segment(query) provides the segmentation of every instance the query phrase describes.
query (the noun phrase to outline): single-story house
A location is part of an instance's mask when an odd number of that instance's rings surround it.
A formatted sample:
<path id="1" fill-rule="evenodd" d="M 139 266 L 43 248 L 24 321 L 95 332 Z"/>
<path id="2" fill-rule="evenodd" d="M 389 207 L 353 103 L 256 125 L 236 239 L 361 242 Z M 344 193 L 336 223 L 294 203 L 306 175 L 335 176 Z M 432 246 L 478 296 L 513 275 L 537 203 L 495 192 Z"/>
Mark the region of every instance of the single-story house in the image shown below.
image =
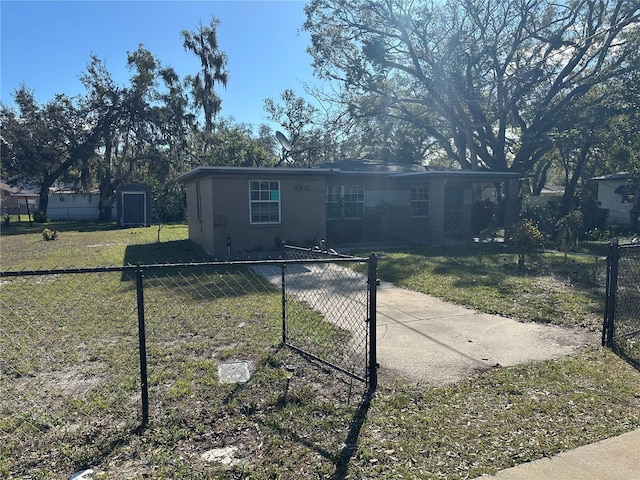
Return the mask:
<path id="1" fill-rule="evenodd" d="M 38 210 L 39 204 L 39 195 L 32 191 L 27 191 L 20 188 L 9 185 L 4 182 L 0 182 L 0 212 L 2 215 L 7 214 L 11 215 L 30 214 Z"/>
<path id="2" fill-rule="evenodd" d="M 601 208 L 608 210 L 608 222 L 618 224 L 631 224 L 631 211 L 633 207 L 633 197 L 634 193 L 629 184 L 630 174 L 626 173 L 618 173 L 590 179 L 597 183 L 597 197 Z"/>
<path id="3" fill-rule="evenodd" d="M 488 183 L 503 182 L 509 198 L 516 199 L 520 175 L 512 172 L 430 170 L 422 166 L 348 160 L 309 168 L 199 167 L 177 178 L 186 185 L 189 238 L 215 257 L 224 257 L 231 253 L 277 249 L 282 241 L 306 246 L 319 245 L 325 238 L 329 246 L 343 243 L 385 240 L 421 244 L 439 244 L 451 239 L 470 238 L 473 191 Z M 518 214 L 508 207 L 506 214 L 512 222 Z M 515 201 L 506 201 L 507 206 L 516 205 Z"/>

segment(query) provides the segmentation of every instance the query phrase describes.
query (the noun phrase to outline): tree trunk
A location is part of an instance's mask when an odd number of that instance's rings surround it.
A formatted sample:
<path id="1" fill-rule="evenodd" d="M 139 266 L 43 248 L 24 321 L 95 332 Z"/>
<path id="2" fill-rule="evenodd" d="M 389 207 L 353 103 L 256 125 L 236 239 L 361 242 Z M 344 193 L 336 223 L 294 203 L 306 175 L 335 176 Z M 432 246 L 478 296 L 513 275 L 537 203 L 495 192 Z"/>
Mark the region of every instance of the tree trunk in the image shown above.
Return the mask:
<path id="1" fill-rule="evenodd" d="M 572 209 L 572 203 L 575 193 L 577 184 L 580 177 L 581 177 L 584 165 L 588 157 L 592 143 L 591 136 L 584 138 L 584 142 L 579 152 L 577 161 L 570 178 L 568 179 L 562 199 L 560 213 L 561 216 L 566 216 Z"/>
<path id="2" fill-rule="evenodd" d="M 640 233 L 640 179 L 636 179 L 635 184 L 633 205 L 630 212 L 630 223 L 631 231 L 635 233 Z"/>
<path id="3" fill-rule="evenodd" d="M 553 162 L 549 161 L 545 163 L 538 163 L 534 177 L 533 176 L 532 196 L 540 196 L 542 191 L 546 184 L 548 171 Z"/>
<path id="4" fill-rule="evenodd" d="M 510 237 L 513 226 L 518 220 L 520 212 L 522 198 L 519 194 L 520 181 L 516 180 L 512 180 L 510 181 L 505 181 L 504 186 L 505 190 L 504 195 L 504 224 L 505 234 L 504 233 L 505 242 Z"/>
<path id="5" fill-rule="evenodd" d="M 106 191 L 100 190 L 100 197 L 98 206 L 99 210 L 99 221 L 108 221 L 112 220 L 112 210 L 115 200 L 115 194 L 111 191 Z"/>
<path id="6" fill-rule="evenodd" d="M 43 213 L 46 214 L 48 206 L 49 194 L 49 187 L 42 184 L 39 193 L 39 206 L 38 210 Z"/>

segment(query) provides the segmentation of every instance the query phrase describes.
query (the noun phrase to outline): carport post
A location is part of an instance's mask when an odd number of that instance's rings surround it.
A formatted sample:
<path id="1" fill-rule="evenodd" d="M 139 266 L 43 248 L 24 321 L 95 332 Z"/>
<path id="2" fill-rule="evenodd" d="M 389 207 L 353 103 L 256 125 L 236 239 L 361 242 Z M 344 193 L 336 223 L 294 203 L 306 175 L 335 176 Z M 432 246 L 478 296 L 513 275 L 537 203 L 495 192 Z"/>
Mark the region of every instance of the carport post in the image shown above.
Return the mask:
<path id="1" fill-rule="evenodd" d="M 368 316 L 369 330 L 369 357 L 368 362 L 369 392 L 371 393 L 375 391 L 377 387 L 377 354 L 376 331 L 376 326 L 377 318 L 376 314 L 377 302 L 377 287 L 378 283 L 377 274 L 377 256 L 373 253 L 369 256 L 368 267 L 369 306 Z"/>

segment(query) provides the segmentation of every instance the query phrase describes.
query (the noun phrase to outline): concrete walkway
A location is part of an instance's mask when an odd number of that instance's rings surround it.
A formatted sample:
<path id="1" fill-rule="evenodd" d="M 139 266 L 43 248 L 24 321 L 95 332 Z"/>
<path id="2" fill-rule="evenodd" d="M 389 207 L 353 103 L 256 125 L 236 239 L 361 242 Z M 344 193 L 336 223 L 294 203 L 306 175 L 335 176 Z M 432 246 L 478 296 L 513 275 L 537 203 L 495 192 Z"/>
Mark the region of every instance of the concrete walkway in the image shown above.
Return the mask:
<path id="1" fill-rule="evenodd" d="M 599 338 L 597 334 L 578 329 L 568 329 L 555 326 L 520 322 L 496 315 L 485 314 L 445 302 L 427 295 L 396 287 L 384 281 L 378 289 L 377 301 L 377 356 L 380 367 L 380 377 L 399 378 L 413 384 L 439 386 L 455 382 L 471 375 L 488 369 L 556 358 L 574 353 L 586 345 L 596 345 Z"/>
<path id="2" fill-rule="evenodd" d="M 385 378 L 394 379 L 401 378 L 410 383 L 421 385 L 438 386 L 447 384 L 488 369 L 556 358 L 574 353 L 586 345 L 598 345 L 599 335 L 581 330 L 529 323 L 523 323 L 495 315 L 482 314 L 426 295 L 395 287 L 383 282 L 378 291 L 377 321 L 378 361 L 380 365 L 380 383 L 384 384 Z M 640 429 L 626 434 L 498 472 L 496 475 L 479 477 L 485 480 L 640 480 Z"/>

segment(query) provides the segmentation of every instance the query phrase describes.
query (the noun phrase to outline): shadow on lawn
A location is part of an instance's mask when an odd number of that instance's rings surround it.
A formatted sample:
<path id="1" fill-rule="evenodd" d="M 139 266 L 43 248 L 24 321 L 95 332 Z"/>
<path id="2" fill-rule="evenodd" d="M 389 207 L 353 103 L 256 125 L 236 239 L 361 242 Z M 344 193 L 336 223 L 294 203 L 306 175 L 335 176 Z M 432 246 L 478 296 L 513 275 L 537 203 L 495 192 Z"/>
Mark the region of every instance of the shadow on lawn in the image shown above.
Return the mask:
<path id="1" fill-rule="evenodd" d="M 213 301 L 224 298 L 240 297 L 252 294 L 274 293 L 280 291 L 266 279 L 255 272 L 247 265 L 222 264 L 213 266 L 196 264 L 209 262 L 213 259 L 198 246 L 189 240 L 180 240 L 154 244 L 132 245 L 126 247 L 124 266 L 141 265 L 144 278 L 144 289 L 156 289 L 168 297 L 174 295 L 174 300 L 185 299 L 200 302 Z M 137 268 L 129 268 L 121 273 L 121 282 L 136 282 Z"/>
<path id="2" fill-rule="evenodd" d="M 349 429 L 339 451 L 334 452 L 311 440 L 313 436 L 303 430 L 310 427 L 310 420 L 306 420 L 299 426 L 302 432 L 290 426 L 285 426 L 277 420 L 277 416 L 273 418 L 259 411 L 246 412 L 252 423 L 256 423 L 282 437 L 287 438 L 316 453 L 336 466 L 332 479 L 337 480 L 343 480 L 347 478 L 350 461 L 357 450 L 361 429 L 367 417 L 374 391 L 366 388 L 364 382 L 361 389 L 349 387 L 347 404 L 351 403 L 352 397 L 360 399 L 349 424 Z M 323 371 L 326 377 L 325 382 L 331 383 L 328 379 L 336 380 L 335 372 L 320 364 L 315 359 L 297 351 L 291 350 L 282 343 L 270 352 L 269 356 L 261 361 L 258 368 L 267 368 L 271 365 L 276 364 L 282 359 L 278 356 L 286 351 L 294 355 L 304 364 L 303 368 L 318 372 Z M 295 405 L 307 400 L 301 400 L 295 391 L 290 391 L 290 377 L 281 386 L 282 392 L 273 406 L 275 411 L 280 411 L 284 409 L 290 404 Z M 245 389 L 255 387 L 251 381 L 243 384 L 236 384 L 222 401 L 222 405 L 234 404 L 234 400 L 242 397 Z M 338 389 L 332 393 L 339 395 L 339 390 L 350 382 L 335 382 L 333 388 Z M 310 373 L 306 371 L 304 378 Z M 314 383 L 320 381 L 316 378 Z"/>
<path id="3" fill-rule="evenodd" d="M 269 422 L 266 426 L 282 435 L 292 439 L 297 442 L 312 450 L 335 465 L 335 470 L 334 474 L 331 478 L 334 480 L 343 480 L 347 479 L 349 466 L 351 459 L 357 450 L 360 433 L 362 427 L 366 419 L 371 403 L 372 395 L 367 393 L 362 399 L 352 419 L 347 436 L 338 454 L 332 452 L 318 445 L 301 435 L 274 422 Z"/>
<path id="4" fill-rule="evenodd" d="M 179 240 L 147 244 L 142 244 L 128 245 L 125 250 L 123 261 L 123 265 L 132 265 L 143 264 L 141 265 L 176 263 L 201 262 L 213 261 L 213 257 L 208 254 L 200 247 L 189 239 Z"/>

